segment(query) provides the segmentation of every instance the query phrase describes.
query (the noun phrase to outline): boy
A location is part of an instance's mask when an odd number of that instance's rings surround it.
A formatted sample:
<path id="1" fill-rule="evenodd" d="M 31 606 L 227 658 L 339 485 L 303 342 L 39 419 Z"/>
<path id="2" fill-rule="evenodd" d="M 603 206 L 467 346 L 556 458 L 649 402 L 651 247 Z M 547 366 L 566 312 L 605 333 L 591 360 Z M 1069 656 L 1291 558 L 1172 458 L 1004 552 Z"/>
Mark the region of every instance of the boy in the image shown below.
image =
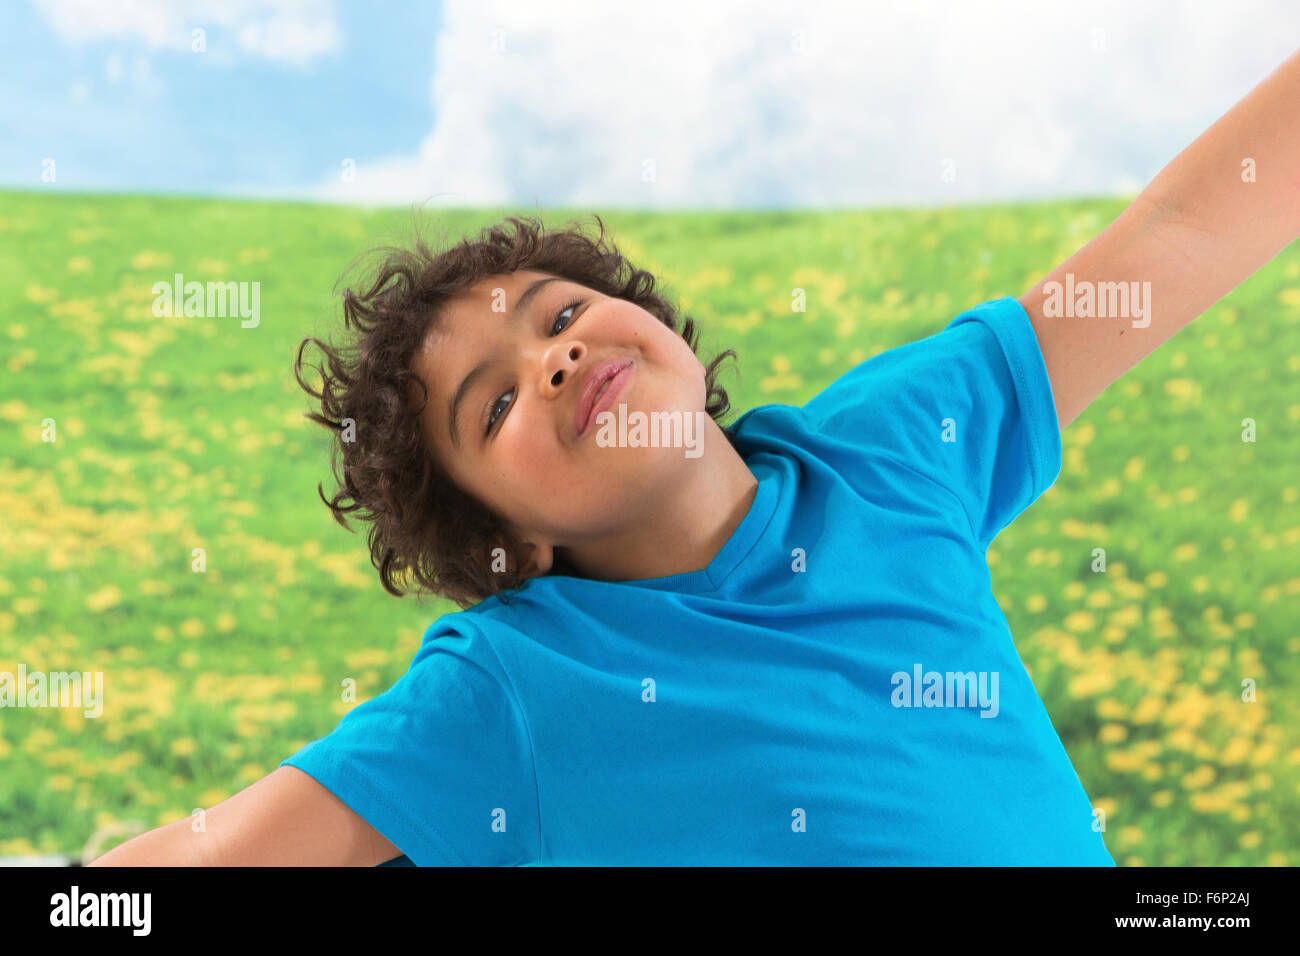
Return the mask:
<path id="1" fill-rule="evenodd" d="M 723 429 L 726 396 L 696 356 L 692 330 L 617 253 L 574 233 L 543 236 L 524 223 L 439 256 L 397 252 L 365 296 L 347 295 L 344 310 L 361 346 L 355 358 L 328 347 L 319 420 L 339 431 L 345 476 L 330 505 L 337 517 L 361 509 L 382 581 L 395 594 L 407 578 L 462 605 L 432 624 L 406 675 L 257 783 L 209 811 L 206 833 L 193 834 L 186 819 L 138 837 L 95 862 L 105 864 L 740 864 L 1112 865 L 1083 788 L 1020 661 L 992 592 L 983 554 L 995 535 L 1051 485 L 1061 468 L 1060 434 L 1110 383 L 1275 256 L 1300 233 L 1300 54 L 1293 55 L 1165 169 L 1112 225 L 1022 297 L 992 300 L 959 315 L 940 332 L 856 366 L 804 407 L 762 405 Z M 704 415 L 703 455 L 690 459 L 678 445 L 599 441 L 600 412 Z"/>

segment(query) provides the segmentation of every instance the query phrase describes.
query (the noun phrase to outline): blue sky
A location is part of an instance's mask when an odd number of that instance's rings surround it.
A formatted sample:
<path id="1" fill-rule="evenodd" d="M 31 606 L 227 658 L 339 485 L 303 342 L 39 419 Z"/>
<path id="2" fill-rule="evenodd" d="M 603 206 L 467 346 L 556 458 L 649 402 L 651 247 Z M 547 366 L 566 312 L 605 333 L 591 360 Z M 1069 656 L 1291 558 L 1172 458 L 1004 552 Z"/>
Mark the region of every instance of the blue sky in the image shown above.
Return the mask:
<path id="1" fill-rule="evenodd" d="M 387 155 L 410 147 L 427 129 L 431 118 L 428 91 L 431 39 L 438 31 L 437 6 L 384 2 L 321 7 L 337 23 L 336 42 L 298 60 L 289 52 L 253 54 L 238 46 L 239 23 L 224 25 L 197 14 L 173 31 L 181 50 L 158 46 L 137 33 L 111 34 L 107 29 L 80 39 L 61 34 L 50 21 L 54 11 L 19 1 L 0 5 L 0 33 L 8 37 L 3 95 L 0 99 L 0 125 L 16 134 L 0 138 L 0 164 L 6 184 L 39 183 L 40 158 L 56 158 L 56 181 L 72 188 L 212 193 L 251 191 L 292 194 L 324 177 L 330 157 Z M 192 52 L 192 29 L 203 24 L 205 53 Z M 401 29 L 381 29 L 392 20 L 401 22 Z"/>
<path id="2" fill-rule="evenodd" d="M 591 4 L 589 0 L 341 3 L 328 0 L 16 0 L 0 5 L 5 57 L 0 73 L 0 184 L 19 188 L 156 192 L 402 204 L 687 207 L 876 206 L 1131 194 L 1292 52 L 1300 35 L 1300 5 L 1288 0 L 1048 3 L 1021 0 L 891 3 L 662 0 L 654 5 Z M 45 159 L 55 160 L 55 182 L 40 179 Z M 195 29 L 203 30 L 203 51 L 193 50 Z"/>

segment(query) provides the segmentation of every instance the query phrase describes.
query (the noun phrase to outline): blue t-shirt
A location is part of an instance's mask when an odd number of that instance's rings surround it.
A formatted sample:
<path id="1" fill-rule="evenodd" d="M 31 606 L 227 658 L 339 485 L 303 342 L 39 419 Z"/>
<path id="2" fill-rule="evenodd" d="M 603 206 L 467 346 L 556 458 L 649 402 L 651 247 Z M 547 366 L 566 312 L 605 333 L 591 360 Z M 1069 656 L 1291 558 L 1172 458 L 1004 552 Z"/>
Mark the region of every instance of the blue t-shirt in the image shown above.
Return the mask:
<path id="1" fill-rule="evenodd" d="M 419 865 L 1113 865 L 1083 787 L 1015 648 L 1008 624 L 992 592 L 985 552 L 993 537 L 1055 481 L 1062 463 L 1055 403 L 1034 329 L 1016 298 L 981 304 L 927 338 L 884 352 L 851 369 L 802 408 L 774 403 L 749 410 L 733 426 L 736 447 L 760 484 L 747 515 L 706 569 L 663 578 L 613 583 L 552 574 L 434 621 L 404 676 L 389 690 L 354 708 L 331 733 L 284 760 L 317 779 Z"/>

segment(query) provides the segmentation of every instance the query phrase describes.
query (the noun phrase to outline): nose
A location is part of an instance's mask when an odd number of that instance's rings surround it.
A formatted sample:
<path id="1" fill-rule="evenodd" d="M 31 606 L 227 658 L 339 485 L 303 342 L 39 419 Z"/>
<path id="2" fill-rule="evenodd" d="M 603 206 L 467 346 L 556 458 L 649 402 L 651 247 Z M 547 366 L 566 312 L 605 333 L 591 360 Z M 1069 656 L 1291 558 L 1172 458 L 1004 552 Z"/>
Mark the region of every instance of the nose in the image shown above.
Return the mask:
<path id="1" fill-rule="evenodd" d="M 563 343 L 558 343 L 548 352 L 546 357 L 547 387 L 550 392 L 563 388 L 567 384 L 571 384 L 571 380 L 575 378 L 586 353 L 585 346 L 576 340 Z"/>

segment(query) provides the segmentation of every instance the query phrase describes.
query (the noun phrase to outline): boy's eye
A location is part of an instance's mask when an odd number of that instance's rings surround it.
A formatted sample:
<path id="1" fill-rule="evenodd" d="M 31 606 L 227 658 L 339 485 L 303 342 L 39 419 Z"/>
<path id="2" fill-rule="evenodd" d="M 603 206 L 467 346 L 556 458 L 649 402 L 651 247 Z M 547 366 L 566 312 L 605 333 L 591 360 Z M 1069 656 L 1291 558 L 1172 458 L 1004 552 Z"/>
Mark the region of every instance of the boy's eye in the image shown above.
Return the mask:
<path id="1" fill-rule="evenodd" d="M 494 403 L 488 408 L 489 415 L 484 435 L 490 434 L 495 424 L 506 413 L 504 408 L 499 417 L 495 411 L 501 404 L 505 396 L 511 393 L 507 392 L 498 397 Z M 561 317 L 568 311 L 577 307 L 583 303 L 580 298 L 563 305 L 555 314 L 555 321 L 551 324 L 551 336 L 558 334 L 556 327 L 559 323 Z M 565 328 L 570 324 L 566 323 Z"/>

